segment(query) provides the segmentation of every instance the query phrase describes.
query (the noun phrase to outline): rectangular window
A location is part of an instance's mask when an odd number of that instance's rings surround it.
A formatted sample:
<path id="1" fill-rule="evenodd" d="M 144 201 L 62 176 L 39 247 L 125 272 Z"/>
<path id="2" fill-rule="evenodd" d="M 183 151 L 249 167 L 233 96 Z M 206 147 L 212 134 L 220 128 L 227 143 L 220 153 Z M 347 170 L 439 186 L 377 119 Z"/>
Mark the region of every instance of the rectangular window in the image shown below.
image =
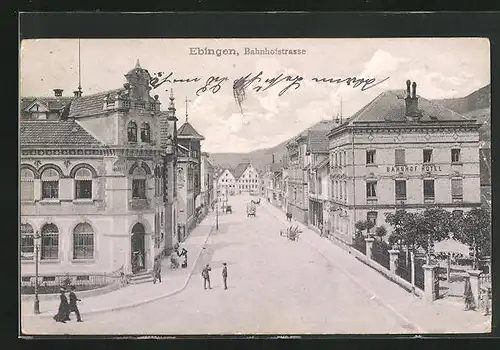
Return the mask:
<path id="1" fill-rule="evenodd" d="M 375 150 L 367 150 L 366 153 L 366 164 L 375 164 Z"/>
<path id="2" fill-rule="evenodd" d="M 338 167 L 338 155 L 339 154 L 335 153 L 335 167 Z"/>
<path id="3" fill-rule="evenodd" d="M 348 182 L 344 181 L 344 200 L 347 201 L 347 183 Z"/>
<path id="4" fill-rule="evenodd" d="M 56 233 L 47 233 L 42 235 L 41 240 L 41 259 L 46 260 L 54 259 L 58 259 L 58 239 L 59 235 Z"/>
<path id="5" fill-rule="evenodd" d="M 454 163 L 459 163 L 460 161 L 460 149 L 452 149 L 451 152 L 451 162 Z"/>
<path id="6" fill-rule="evenodd" d="M 144 179 L 133 179 L 132 182 L 132 197 L 135 199 L 146 199 L 146 180 Z"/>
<path id="7" fill-rule="evenodd" d="M 396 149 L 395 152 L 395 165 L 404 165 L 405 163 L 405 150 L 403 149 Z"/>
<path id="8" fill-rule="evenodd" d="M 367 213 L 367 221 L 369 221 L 376 225 L 377 221 L 378 212 L 371 211 Z"/>
<path id="9" fill-rule="evenodd" d="M 463 180 L 461 179 L 452 179 L 451 181 L 452 199 L 455 200 L 462 200 L 463 198 Z"/>
<path id="10" fill-rule="evenodd" d="M 432 161 L 432 150 L 430 149 L 424 149 L 423 152 L 423 163 L 431 163 Z"/>
<path id="11" fill-rule="evenodd" d="M 58 197 L 58 189 L 59 181 L 42 181 L 42 199 L 57 199 Z"/>
<path id="12" fill-rule="evenodd" d="M 341 181 L 339 181 L 339 197 L 341 201 L 343 198 L 343 182 Z"/>
<path id="13" fill-rule="evenodd" d="M 92 181 L 90 180 L 77 180 L 76 183 L 76 198 L 79 199 L 91 199 L 92 197 Z"/>
<path id="14" fill-rule="evenodd" d="M 395 180 L 395 196 L 396 200 L 405 200 L 407 199 L 406 186 L 406 180 Z"/>
<path id="15" fill-rule="evenodd" d="M 93 259 L 94 245 L 94 237 L 93 233 L 79 233 L 74 235 L 74 252 L 73 259 Z"/>
<path id="16" fill-rule="evenodd" d="M 434 188 L 434 180 L 423 180 L 424 194 L 424 200 L 434 200 L 435 195 Z"/>
<path id="17" fill-rule="evenodd" d="M 367 182 L 366 185 L 366 191 L 367 197 L 368 199 L 372 199 L 376 198 L 376 182 Z"/>

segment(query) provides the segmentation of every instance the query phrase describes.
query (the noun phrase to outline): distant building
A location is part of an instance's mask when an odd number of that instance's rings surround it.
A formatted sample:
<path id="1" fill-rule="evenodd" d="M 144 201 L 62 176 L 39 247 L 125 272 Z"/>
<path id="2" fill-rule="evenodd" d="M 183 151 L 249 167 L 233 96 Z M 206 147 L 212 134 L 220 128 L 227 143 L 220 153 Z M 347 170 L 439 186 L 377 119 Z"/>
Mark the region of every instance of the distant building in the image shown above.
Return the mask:
<path id="1" fill-rule="evenodd" d="M 233 170 L 233 174 L 236 181 L 236 190 L 240 193 L 245 193 L 255 192 L 259 191 L 261 180 L 258 171 L 249 163 L 241 163 Z"/>
<path id="2" fill-rule="evenodd" d="M 227 169 L 219 169 L 220 175 L 218 176 L 216 185 L 217 189 L 217 197 L 219 201 L 224 202 L 228 202 L 228 197 L 235 194 L 236 188 L 236 180 L 233 174 L 230 169 L 226 168 Z"/>
<path id="3" fill-rule="evenodd" d="M 351 244 L 357 221 L 371 220 L 377 226 L 385 225 L 390 234 L 391 228 L 385 223 L 385 214 L 399 209 L 418 210 L 436 206 L 452 211 L 459 215 L 464 211 L 481 205 L 479 169 L 479 130 L 480 124 L 417 95 L 415 82 L 411 89 L 409 80 L 406 90 L 385 91 L 351 117 L 349 121 L 329 132 L 330 175 L 332 191 L 330 216 L 331 232 L 337 240 L 345 244 Z"/>
<path id="4" fill-rule="evenodd" d="M 324 120 L 303 132 L 287 143 L 287 171 L 288 175 L 287 180 L 287 212 L 291 213 L 294 218 L 303 223 L 308 224 L 309 218 L 309 190 L 308 186 L 309 178 L 309 172 L 311 159 L 310 155 L 312 150 L 316 147 L 317 139 L 318 135 L 332 129 L 335 124 L 334 120 Z"/>
<path id="5" fill-rule="evenodd" d="M 208 153 L 202 151 L 201 176 L 202 181 L 201 184 L 201 200 L 203 208 L 202 207 L 202 212 L 206 215 L 214 200 L 214 185 L 215 169 L 210 160 Z"/>

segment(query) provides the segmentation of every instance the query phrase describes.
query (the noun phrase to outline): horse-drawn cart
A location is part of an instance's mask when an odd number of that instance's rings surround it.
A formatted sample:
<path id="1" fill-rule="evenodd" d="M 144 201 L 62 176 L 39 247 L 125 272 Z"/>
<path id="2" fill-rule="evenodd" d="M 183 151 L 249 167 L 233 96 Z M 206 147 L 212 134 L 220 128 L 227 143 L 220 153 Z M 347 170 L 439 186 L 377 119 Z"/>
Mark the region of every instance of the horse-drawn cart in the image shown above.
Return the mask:
<path id="1" fill-rule="evenodd" d="M 247 217 L 254 216 L 255 218 L 256 214 L 256 208 L 255 204 L 251 203 L 252 204 L 247 204 L 247 209 L 246 207 L 247 213 Z"/>
<path id="2" fill-rule="evenodd" d="M 280 230 L 280 236 L 286 236 L 287 238 L 288 239 L 292 241 L 298 241 L 300 233 L 303 231 L 299 230 L 298 226 L 293 227 L 292 225 L 285 230 Z"/>

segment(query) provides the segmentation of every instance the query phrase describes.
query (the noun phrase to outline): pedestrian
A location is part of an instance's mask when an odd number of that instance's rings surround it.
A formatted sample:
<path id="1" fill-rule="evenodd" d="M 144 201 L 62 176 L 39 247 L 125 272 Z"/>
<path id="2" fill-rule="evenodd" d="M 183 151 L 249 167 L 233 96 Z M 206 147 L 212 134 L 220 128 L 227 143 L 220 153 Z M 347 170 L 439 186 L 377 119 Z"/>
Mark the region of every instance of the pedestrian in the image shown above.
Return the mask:
<path id="1" fill-rule="evenodd" d="M 138 251 L 137 254 L 137 267 L 138 271 L 140 271 L 144 268 L 144 264 L 143 255 L 141 251 Z"/>
<path id="2" fill-rule="evenodd" d="M 321 222 L 319 225 L 320 235 L 320 237 L 323 237 L 324 229 L 323 225 Z"/>
<path id="3" fill-rule="evenodd" d="M 154 283 L 155 285 L 157 278 L 160 284 L 161 282 L 161 262 L 159 258 L 157 257 L 156 257 L 154 262 L 153 269 L 153 285 Z"/>
<path id="4" fill-rule="evenodd" d="M 184 248 L 182 248 L 181 256 L 184 256 L 184 260 L 181 266 L 183 268 L 187 268 L 188 264 L 187 257 L 188 251 Z"/>
<path id="5" fill-rule="evenodd" d="M 81 317 L 77 304 L 78 301 L 82 301 L 81 300 L 77 298 L 75 292 L 74 294 L 75 288 L 75 286 L 71 286 L 70 288 L 69 299 L 69 304 L 68 317 L 71 312 L 75 312 L 77 318 L 77 322 L 83 322 L 81 319 Z"/>
<path id="6" fill-rule="evenodd" d="M 202 271 L 202 276 L 204 280 L 204 288 L 206 291 L 207 287 L 207 282 L 208 284 L 209 289 L 211 289 L 210 278 L 209 272 L 211 271 L 211 269 L 209 265 L 210 264 L 206 264 Z"/>
<path id="7" fill-rule="evenodd" d="M 224 284 L 224 288 L 225 290 L 229 289 L 227 287 L 227 266 L 226 262 L 223 262 L 223 263 L 222 275 Z"/>
<path id="8" fill-rule="evenodd" d="M 464 292 L 464 296 L 465 308 L 466 311 L 475 309 L 475 304 L 471 286 L 469 278 L 465 278 Z"/>
<path id="9" fill-rule="evenodd" d="M 52 318 L 57 322 L 65 323 L 67 319 L 68 321 L 69 315 L 69 311 L 68 313 L 69 307 L 67 297 L 66 298 L 65 291 L 67 291 L 63 288 L 60 288 L 60 302 L 58 310 L 58 313 Z"/>

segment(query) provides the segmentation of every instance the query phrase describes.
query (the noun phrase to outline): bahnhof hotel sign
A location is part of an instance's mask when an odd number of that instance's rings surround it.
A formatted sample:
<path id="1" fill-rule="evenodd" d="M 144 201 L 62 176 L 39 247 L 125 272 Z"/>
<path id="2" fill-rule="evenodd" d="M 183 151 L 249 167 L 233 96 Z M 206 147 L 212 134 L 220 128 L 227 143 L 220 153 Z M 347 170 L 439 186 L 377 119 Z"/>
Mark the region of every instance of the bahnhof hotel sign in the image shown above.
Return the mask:
<path id="1" fill-rule="evenodd" d="M 387 166 L 385 170 L 389 173 L 400 172 L 415 172 L 419 171 L 426 172 L 441 172 L 442 170 L 441 166 L 439 165 L 429 165 L 426 164 L 422 165 L 411 165 L 391 166 Z"/>

